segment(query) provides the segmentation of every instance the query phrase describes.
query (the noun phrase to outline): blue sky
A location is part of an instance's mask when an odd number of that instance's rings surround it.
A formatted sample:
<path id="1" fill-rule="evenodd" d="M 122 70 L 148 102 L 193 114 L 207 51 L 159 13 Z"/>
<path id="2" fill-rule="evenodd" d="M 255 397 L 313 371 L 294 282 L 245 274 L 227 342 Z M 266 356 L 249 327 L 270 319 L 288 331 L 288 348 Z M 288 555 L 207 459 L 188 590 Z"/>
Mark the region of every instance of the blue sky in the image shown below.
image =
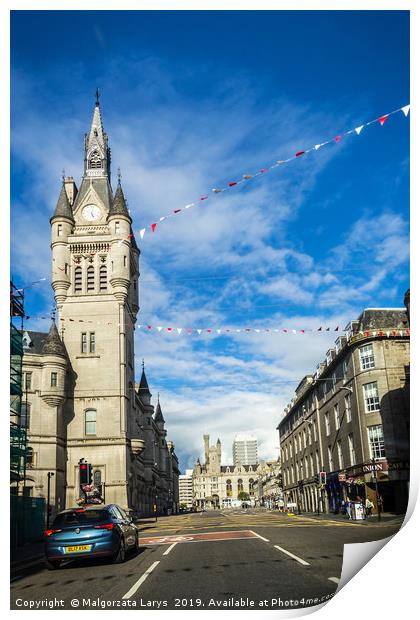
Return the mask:
<path id="1" fill-rule="evenodd" d="M 397 11 L 128 11 L 21 11 L 12 13 L 11 64 L 12 146 L 12 273 L 18 285 L 50 275 L 49 220 L 57 199 L 62 168 L 79 182 L 83 165 L 83 136 L 90 124 L 96 86 L 100 87 L 103 118 L 112 151 L 113 183 L 119 165 L 135 231 L 219 185 L 409 103 L 409 12 Z M 142 310 L 138 323 L 204 327 L 229 326 L 311 328 L 324 324 L 344 325 L 365 307 L 400 306 L 409 282 L 408 256 L 409 194 L 409 120 L 401 113 L 352 137 L 216 197 L 162 224 L 156 235 L 146 235 L 142 243 Z M 302 375 L 311 372 L 334 341 L 334 335 L 293 336 L 242 334 L 229 337 L 146 334 L 139 329 L 136 336 L 136 360 L 144 357 L 152 393 L 160 392 L 169 437 L 175 441 L 182 467 L 191 466 L 200 451 L 204 431 L 221 438 L 224 462 L 229 462 L 232 438 L 237 431 L 252 431 L 259 437 L 261 457 L 276 456 L 276 426 Z M 48 281 L 27 291 L 27 314 L 46 313 L 53 303 Z M 28 321 L 27 328 L 45 330 L 49 322 Z"/>

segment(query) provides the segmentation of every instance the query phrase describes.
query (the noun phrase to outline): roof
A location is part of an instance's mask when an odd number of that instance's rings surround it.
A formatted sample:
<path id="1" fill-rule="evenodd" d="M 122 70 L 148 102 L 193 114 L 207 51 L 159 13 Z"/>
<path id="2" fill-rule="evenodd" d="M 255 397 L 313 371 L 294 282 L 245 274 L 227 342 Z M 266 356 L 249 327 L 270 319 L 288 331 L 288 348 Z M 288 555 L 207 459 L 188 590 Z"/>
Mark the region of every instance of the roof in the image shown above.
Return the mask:
<path id="1" fill-rule="evenodd" d="M 92 187 L 108 211 L 110 210 L 113 202 L 112 192 L 108 177 L 103 176 L 98 178 L 88 177 L 83 177 L 81 184 L 80 189 L 77 195 L 73 206 L 73 210 L 76 210 L 78 206 L 82 203 L 90 187 Z"/>
<path id="2" fill-rule="evenodd" d="M 42 349 L 42 354 L 47 355 L 55 355 L 63 357 L 67 357 L 66 349 L 60 337 L 54 320 L 52 320 L 50 329 L 46 339 L 45 340 Z"/>
<path id="3" fill-rule="evenodd" d="M 119 181 L 117 187 L 109 212 L 108 217 L 114 216 L 116 215 L 120 216 L 124 216 L 130 219 L 130 223 L 132 221 L 128 211 L 124 194 L 120 183 Z"/>
<path id="4" fill-rule="evenodd" d="M 29 331 L 25 330 L 23 332 L 23 340 L 27 335 L 29 338 L 27 347 L 24 345 L 24 353 L 35 354 L 42 354 L 42 349 L 47 338 L 49 333 L 43 332 Z"/>
<path id="5" fill-rule="evenodd" d="M 357 330 L 362 331 L 387 328 L 394 329 L 405 329 L 409 326 L 406 308 L 366 308 L 358 318 L 358 325 Z"/>
<path id="6" fill-rule="evenodd" d="M 139 386 L 138 391 L 139 395 L 141 396 L 146 394 L 150 396 L 152 396 L 151 395 L 146 377 L 145 373 L 143 368 Z"/>
<path id="7" fill-rule="evenodd" d="M 64 182 L 63 182 L 57 203 L 56 208 L 52 217 L 64 217 L 69 219 L 73 221 L 74 220 L 73 213 L 66 191 Z"/>
<path id="8" fill-rule="evenodd" d="M 154 418 L 155 422 L 158 422 L 165 423 L 162 412 L 159 400 L 158 400 L 157 404 Z"/>
<path id="9" fill-rule="evenodd" d="M 236 466 L 232 464 L 233 465 L 227 465 L 221 466 L 221 472 L 226 473 L 227 468 L 231 469 L 230 470 L 230 473 L 232 473 L 236 470 L 237 472 L 240 466 L 241 467 L 245 469 L 245 471 L 249 471 L 250 470 L 253 472 L 257 470 L 259 464 L 245 465 Z"/>

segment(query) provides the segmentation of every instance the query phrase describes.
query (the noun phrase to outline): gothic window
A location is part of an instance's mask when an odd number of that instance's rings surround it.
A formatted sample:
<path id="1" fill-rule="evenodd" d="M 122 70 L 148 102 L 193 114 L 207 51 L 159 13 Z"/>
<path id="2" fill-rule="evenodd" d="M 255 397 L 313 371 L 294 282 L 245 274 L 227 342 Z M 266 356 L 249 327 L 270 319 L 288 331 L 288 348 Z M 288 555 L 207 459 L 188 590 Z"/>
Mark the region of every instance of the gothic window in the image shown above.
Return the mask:
<path id="1" fill-rule="evenodd" d="M 24 373 L 25 383 L 25 390 L 31 390 L 32 380 L 32 372 L 26 372 Z"/>
<path id="2" fill-rule="evenodd" d="M 51 372 L 51 387 L 57 387 L 57 372 Z"/>
<path id="3" fill-rule="evenodd" d="M 102 167 L 102 162 L 101 157 L 99 151 L 95 150 L 91 153 L 89 160 L 88 167 L 91 169 L 97 169 Z"/>
<path id="4" fill-rule="evenodd" d="M 74 291 L 75 293 L 83 291 L 82 290 L 82 268 L 79 266 L 75 268 L 74 275 Z"/>
<path id="5" fill-rule="evenodd" d="M 102 291 L 106 291 L 107 289 L 107 268 L 104 264 L 100 267 L 99 278 L 99 290 Z"/>
<path id="6" fill-rule="evenodd" d="M 90 409 L 85 411 L 85 435 L 96 435 L 96 410 Z"/>
<path id="7" fill-rule="evenodd" d="M 101 486 L 101 471 L 99 470 L 95 470 L 93 476 L 93 484 L 99 489 Z"/>
<path id="8" fill-rule="evenodd" d="M 89 292 L 94 291 L 95 284 L 94 279 L 95 281 L 94 274 L 94 267 L 90 265 L 87 269 L 87 291 Z"/>
<path id="9" fill-rule="evenodd" d="M 251 496 L 254 495 L 254 489 L 253 487 L 254 481 L 251 477 L 249 480 L 249 491 Z"/>
<path id="10" fill-rule="evenodd" d="M 231 497 L 232 495 L 232 482 L 229 478 L 226 482 L 226 495 L 227 497 Z"/>
<path id="11" fill-rule="evenodd" d="M 95 333 L 90 333 L 89 348 L 89 352 L 91 353 L 95 353 Z"/>
<path id="12" fill-rule="evenodd" d="M 238 479 L 238 494 L 242 492 L 243 492 L 243 481 L 242 479 Z"/>
<path id="13" fill-rule="evenodd" d="M 83 353 L 87 353 L 87 335 L 86 333 L 82 333 L 81 336 L 81 352 Z"/>
<path id="14" fill-rule="evenodd" d="M 58 224 L 57 227 L 57 236 L 62 236 L 62 224 Z"/>

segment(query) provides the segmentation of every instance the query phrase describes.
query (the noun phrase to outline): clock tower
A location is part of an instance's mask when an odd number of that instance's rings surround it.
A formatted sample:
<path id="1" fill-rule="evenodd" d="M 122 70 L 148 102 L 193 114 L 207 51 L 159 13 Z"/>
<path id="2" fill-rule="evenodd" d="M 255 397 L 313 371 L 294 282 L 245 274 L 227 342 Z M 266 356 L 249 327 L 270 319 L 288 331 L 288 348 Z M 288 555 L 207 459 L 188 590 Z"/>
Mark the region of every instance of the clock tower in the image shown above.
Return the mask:
<path id="1" fill-rule="evenodd" d="M 107 136 L 103 127 L 98 93 L 90 129 L 84 140 L 84 171 L 79 191 L 71 176 L 64 178 L 56 209 L 51 220 L 52 282 L 58 313 L 58 329 L 68 354 L 70 371 L 67 380 L 69 395 L 63 413 L 67 430 L 67 490 L 66 505 L 72 506 L 79 495 L 78 466 L 79 459 L 85 459 L 92 464 L 96 482 L 105 485 L 106 503 L 114 502 L 124 507 L 132 505 L 138 458 L 143 446 L 134 390 L 134 333 L 139 304 L 138 298 L 139 252 L 131 227 L 132 223 L 119 176 L 115 194 L 111 187 L 111 159 Z"/>

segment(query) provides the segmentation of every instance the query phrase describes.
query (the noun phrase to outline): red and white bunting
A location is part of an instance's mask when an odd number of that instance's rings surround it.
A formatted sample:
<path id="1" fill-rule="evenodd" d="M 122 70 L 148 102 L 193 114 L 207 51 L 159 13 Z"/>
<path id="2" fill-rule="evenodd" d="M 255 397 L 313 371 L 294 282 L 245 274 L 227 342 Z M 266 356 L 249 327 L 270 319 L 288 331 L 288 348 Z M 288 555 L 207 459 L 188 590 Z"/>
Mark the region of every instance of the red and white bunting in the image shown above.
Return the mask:
<path id="1" fill-rule="evenodd" d="M 202 196 L 190 203 L 180 208 L 175 209 L 166 215 L 157 219 L 159 223 L 184 211 L 192 207 L 198 206 L 212 195 L 219 195 L 231 189 L 249 181 L 255 179 L 264 174 L 297 158 L 307 154 L 313 151 L 317 151 L 329 144 L 338 144 L 347 136 L 354 134 L 359 135 L 365 127 L 377 123 L 383 126 L 388 118 L 397 113 L 402 112 L 406 118 L 410 110 L 410 105 L 406 105 L 393 111 L 375 118 L 356 127 L 336 135 L 334 138 L 318 143 L 311 147 L 304 150 L 298 150 L 292 155 L 285 159 L 277 160 L 272 164 L 265 168 L 261 168 L 253 174 L 246 173 L 236 180 L 233 180 L 227 183 L 226 187 L 215 186 L 211 189 L 211 193 Z M 155 233 L 157 229 L 157 221 L 139 230 L 140 237 L 142 240 L 147 232 Z"/>

